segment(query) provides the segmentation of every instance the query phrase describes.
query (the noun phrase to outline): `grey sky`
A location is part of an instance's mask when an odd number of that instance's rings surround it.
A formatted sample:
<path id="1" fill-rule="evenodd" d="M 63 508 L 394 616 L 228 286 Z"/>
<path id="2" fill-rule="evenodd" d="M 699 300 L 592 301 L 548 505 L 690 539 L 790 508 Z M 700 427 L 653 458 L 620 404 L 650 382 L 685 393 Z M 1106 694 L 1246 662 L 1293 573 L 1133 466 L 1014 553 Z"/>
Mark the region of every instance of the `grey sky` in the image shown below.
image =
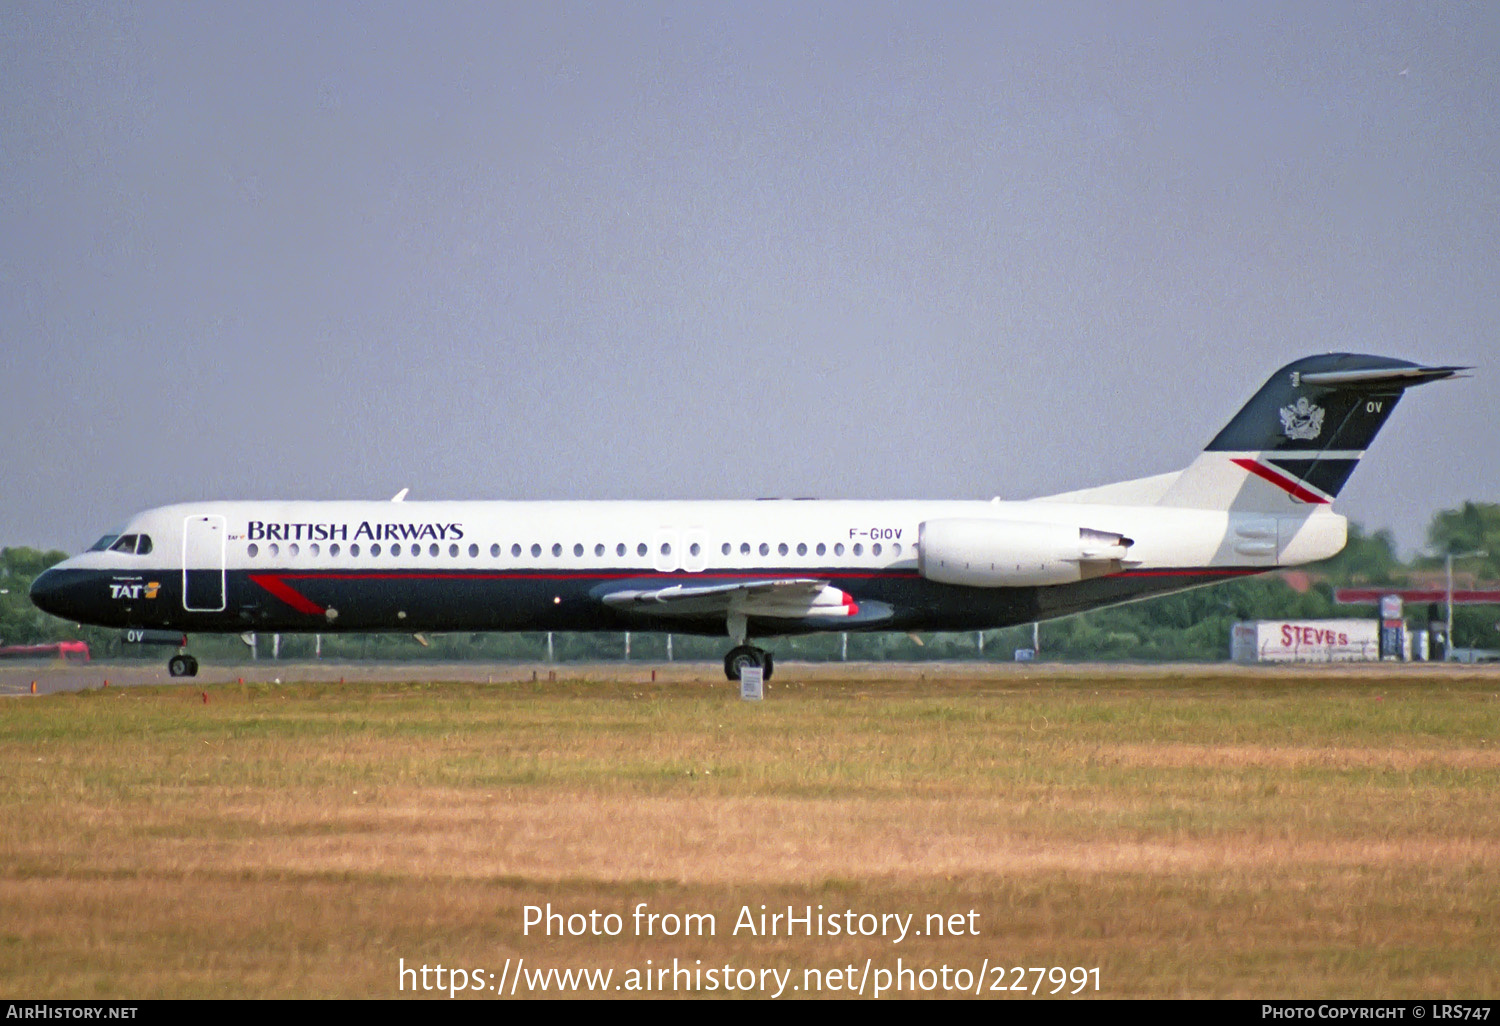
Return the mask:
<path id="1" fill-rule="evenodd" d="M 200 498 L 383 498 L 408 485 L 414 498 L 1026 497 L 1182 467 L 1274 369 L 1299 355 L 1336 349 L 1479 366 L 1476 379 L 1424 386 L 1393 417 L 1336 508 L 1414 548 L 1435 508 L 1500 497 L 1495 324 L 1500 321 L 1500 4 L 865 4 L 85 5 L 8 2 L 0 16 L 0 543 L 78 549 L 138 508 Z"/>

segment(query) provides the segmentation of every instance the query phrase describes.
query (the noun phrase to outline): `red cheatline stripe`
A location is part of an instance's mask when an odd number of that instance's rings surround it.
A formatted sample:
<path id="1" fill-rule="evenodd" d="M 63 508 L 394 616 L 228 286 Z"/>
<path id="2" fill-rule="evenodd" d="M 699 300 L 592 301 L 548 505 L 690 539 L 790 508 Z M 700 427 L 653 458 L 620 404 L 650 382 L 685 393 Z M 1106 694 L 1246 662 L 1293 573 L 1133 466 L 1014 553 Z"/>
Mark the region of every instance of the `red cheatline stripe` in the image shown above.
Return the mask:
<path id="1" fill-rule="evenodd" d="M 802 571 L 730 572 L 707 571 L 691 574 L 687 571 L 667 572 L 473 572 L 364 572 L 331 570 L 324 571 L 276 574 L 276 580 L 605 580 L 632 580 L 653 578 L 682 580 L 701 579 L 744 579 L 757 581 L 774 578 L 913 579 L 920 576 L 914 571 L 852 572 L 821 570 Z"/>
<path id="2" fill-rule="evenodd" d="M 1319 504 L 1328 504 L 1331 500 L 1311 491 L 1292 479 L 1284 476 L 1253 460 L 1234 457 L 1233 463 L 1276 486 L 1303 502 Z"/>
<path id="3" fill-rule="evenodd" d="M 253 574 L 248 577 L 252 582 L 266 590 L 299 612 L 315 615 L 325 615 L 325 609 L 309 600 L 289 586 L 278 577 L 270 575 Z"/>
<path id="4" fill-rule="evenodd" d="M 1242 576 L 1262 573 L 1278 568 L 1274 567 L 1259 568 L 1211 569 L 1205 568 L 1197 569 L 1148 570 L 1126 571 L 1108 575 L 1110 579 L 1117 578 L 1179 576 Z"/>
<path id="5" fill-rule="evenodd" d="M 287 584 L 284 579 L 313 580 L 515 580 L 601 579 L 655 577 L 666 578 L 681 577 L 681 573 L 567 574 L 527 574 L 446 572 L 432 573 L 377 573 L 306 572 L 295 574 L 251 574 L 248 579 L 299 612 L 311 615 L 325 615 L 325 608 L 314 603 Z M 1127 571 L 1108 576 L 1114 578 L 1175 577 L 1209 576 L 1214 577 L 1244 576 L 1265 572 L 1267 568 L 1183 568 Z M 822 575 L 863 578 L 918 578 L 917 573 L 897 572 L 852 574 L 842 573 Z M 843 603 L 846 617 L 857 615 L 859 607 L 853 596 L 845 592 Z M 704 576 L 763 578 L 766 574 L 710 574 Z"/>
<path id="6" fill-rule="evenodd" d="M 686 572 L 565 573 L 561 572 L 511 573 L 445 572 L 388 572 L 312 571 L 298 573 L 252 574 L 249 579 L 300 611 L 321 615 L 326 611 L 285 584 L 285 580 L 344 581 L 367 580 L 397 581 L 496 580 L 633 580 L 647 578 L 687 580 Z M 1235 576 L 1259 574 L 1275 567 L 1259 568 L 1180 568 L 1124 571 L 1107 576 L 1111 578 L 1186 576 Z M 908 571 L 873 572 L 815 571 L 801 576 L 852 579 L 896 579 L 919 580 L 921 575 Z M 739 573 L 705 572 L 701 577 L 759 580 L 777 576 L 773 573 Z M 857 611 L 857 604 L 851 595 L 845 593 L 851 616 Z"/>

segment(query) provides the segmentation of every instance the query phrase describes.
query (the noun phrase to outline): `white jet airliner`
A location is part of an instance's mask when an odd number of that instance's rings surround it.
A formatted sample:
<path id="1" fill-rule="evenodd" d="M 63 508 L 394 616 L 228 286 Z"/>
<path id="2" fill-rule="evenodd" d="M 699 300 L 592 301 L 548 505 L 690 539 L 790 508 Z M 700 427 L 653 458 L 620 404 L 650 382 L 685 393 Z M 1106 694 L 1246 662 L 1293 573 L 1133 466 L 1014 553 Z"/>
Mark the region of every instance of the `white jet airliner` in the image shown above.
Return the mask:
<path id="1" fill-rule="evenodd" d="M 1334 556 L 1345 544 L 1347 523 L 1329 506 L 1406 388 L 1464 371 L 1360 354 L 1305 357 L 1279 370 L 1191 464 L 1177 472 L 1025 501 L 921 501 L 401 502 L 333 501 L 198 502 L 150 509 L 37 578 L 30 594 L 37 607 L 69 620 L 131 629 L 206 632 L 670 631 L 729 637 L 725 668 L 730 680 L 754 664 L 771 676 L 772 656 L 750 640 L 829 630 L 980 630 L 1036 621 Z M 168 662 L 172 676 L 196 675 L 198 662 L 184 650 Z"/>

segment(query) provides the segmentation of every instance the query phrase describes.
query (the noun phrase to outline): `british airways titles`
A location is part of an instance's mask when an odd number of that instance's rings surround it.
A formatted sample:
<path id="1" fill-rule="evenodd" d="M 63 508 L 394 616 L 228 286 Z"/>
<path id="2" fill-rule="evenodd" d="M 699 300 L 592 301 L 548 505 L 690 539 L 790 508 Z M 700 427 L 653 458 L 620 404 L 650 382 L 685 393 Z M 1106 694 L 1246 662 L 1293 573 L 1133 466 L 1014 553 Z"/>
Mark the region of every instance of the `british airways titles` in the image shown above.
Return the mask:
<path id="1" fill-rule="evenodd" d="M 271 523 L 254 520 L 247 522 L 246 540 L 289 541 L 350 541 L 365 540 L 376 541 L 429 540 L 442 541 L 463 539 L 464 535 L 461 523 L 374 523 L 364 520 L 352 529 L 348 523 Z"/>

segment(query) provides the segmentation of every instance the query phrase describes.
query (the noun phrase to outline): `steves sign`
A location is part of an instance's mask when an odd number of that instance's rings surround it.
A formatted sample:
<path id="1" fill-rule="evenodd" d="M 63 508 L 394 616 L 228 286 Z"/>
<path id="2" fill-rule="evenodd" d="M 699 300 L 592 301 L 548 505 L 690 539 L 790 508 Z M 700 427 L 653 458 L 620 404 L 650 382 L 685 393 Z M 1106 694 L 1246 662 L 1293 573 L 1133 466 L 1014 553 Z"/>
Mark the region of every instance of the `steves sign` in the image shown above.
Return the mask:
<path id="1" fill-rule="evenodd" d="M 1231 638 L 1231 658 L 1237 662 L 1322 662 L 1376 660 L 1380 657 L 1380 622 L 1376 620 L 1268 620 L 1236 623 L 1233 628 Z"/>

